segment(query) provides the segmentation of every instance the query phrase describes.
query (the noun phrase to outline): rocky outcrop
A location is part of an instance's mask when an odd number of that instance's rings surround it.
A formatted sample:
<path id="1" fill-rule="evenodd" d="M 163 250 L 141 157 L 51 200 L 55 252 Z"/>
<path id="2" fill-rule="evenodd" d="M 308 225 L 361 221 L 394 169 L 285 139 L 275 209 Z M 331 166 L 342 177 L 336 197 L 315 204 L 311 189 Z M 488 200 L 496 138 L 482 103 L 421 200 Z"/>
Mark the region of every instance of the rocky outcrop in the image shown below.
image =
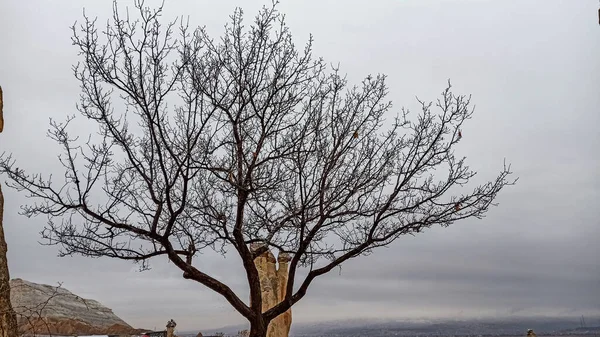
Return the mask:
<path id="1" fill-rule="evenodd" d="M 19 329 L 21 333 L 33 334 L 84 335 L 99 335 L 136 333 L 139 332 L 114 314 L 112 310 L 94 300 L 82 298 L 61 287 L 38 284 L 20 279 L 14 279 L 10 281 L 11 295 L 11 300 L 14 309 L 17 314 Z"/>
<path id="2" fill-rule="evenodd" d="M 3 94 L 1 86 L 0 88 L 0 132 L 4 131 L 3 130 L 4 125 L 3 112 Z"/>
<path id="3" fill-rule="evenodd" d="M 18 333 L 16 315 L 11 305 L 10 288 L 9 282 L 10 278 L 7 259 L 7 252 L 8 248 L 5 240 L 3 224 L 3 215 L 4 199 L 0 185 L 0 337 L 16 337 Z M 0 134 L 3 130 L 3 96 L 2 89 L 0 86 Z"/>
<path id="4" fill-rule="evenodd" d="M 259 274 L 262 293 L 262 307 L 263 313 L 282 301 L 286 294 L 286 288 L 288 277 L 288 265 L 290 258 L 288 254 L 280 253 L 276 261 L 274 255 L 268 250 L 254 260 Z M 288 310 L 269 323 L 267 334 L 268 337 L 288 337 L 292 320 L 292 316 L 291 309 Z M 254 252 L 262 246 L 259 244 L 253 244 L 250 248 Z M 276 265 L 277 261 L 279 265 L 278 269 Z"/>
<path id="5" fill-rule="evenodd" d="M 133 329 L 129 326 L 125 326 L 118 324 L 116 324 L 106 328 L 93 326 L 75 319 L 69 319 L 47 318 L 46 319 L 34 318 L 35 319 L 20 320 L 19 331 L 20 334 L 29 335 L 60 335 L 64 336 L 75 335 L 117 335 L 140 334 L 138 330 Z"/>
<path id="6" fill-rule="evenodd" d="M 169 320 L 166 326 L 167 332 L 167 337 L 174 337 L 174 331 L 176 326 L 176 322 L 172 319 L 170 320 Z"/>

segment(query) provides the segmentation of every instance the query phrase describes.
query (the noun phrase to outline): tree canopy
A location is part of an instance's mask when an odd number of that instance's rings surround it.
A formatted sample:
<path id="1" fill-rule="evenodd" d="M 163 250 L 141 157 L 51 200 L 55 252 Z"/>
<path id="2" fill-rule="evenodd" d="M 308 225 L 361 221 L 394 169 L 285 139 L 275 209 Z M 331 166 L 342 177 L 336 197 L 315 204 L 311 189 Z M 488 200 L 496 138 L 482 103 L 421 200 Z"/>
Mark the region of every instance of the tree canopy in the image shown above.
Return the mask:
<path id="1" fill-rule="evenodd" d="M 70 116 L 64 123 L 52 121 L 49 136 L 63 147 L 59 159 L 65 169 L 64 182 L 38 174 L 25 173 L 7 153 L 0 156 L 0 172 L 7 175 L 13 188 L 28 193 L 34 202 L 22 207 L 25 216 L 48 215 L 48 222 L 42 234 L 48 244 L 61 245 L 61 255 L 101 256 L 140 262 L 145 269 L 149 259 L 164 256 L 182 270 L 184 277 L 199 282 L 222 296 L 251 323 L 251 336 L 264 336 L 268 322 L 300 300 L 314 280 L 351 258 L 363 255 L 404 235 L 413 235 L 435 225 L 447 226 L 459 220 L 483 217 L 502 188 L 513 183 L 506 164 L 493 180 L 465 191 L 465 186 L 475 174 L 465 163 L 465 158 L 455 156 L 453 148 L 462 139 L 461 126 L 473 115 L 469 96 L 453 94 L 449 85 L 434 103 L 419 101 L 422 109 L 414 116 L 403 108 L 393 117 L 385 75 L 370 76 L 351 86 L 340 70 L 313 56 L 312 36 L 303 48 L 297 48 L 276 3 L 261 10 L 248 28 L 244 26 L 242 9 L 234 11 L 222 37 L 214 41 L 203 27 L 193 29 L 183 20 L 162 23 L 162 7 L 151 9 L 136 1 L 137 17 L 121 15 L 115 3 L 112 20 L 103 28 L 85 14 L 83 22 L 74 25 L 72 41 L 79 51 L 80 62 L 72 68 L 82 90 L 77 109 L 82 117 L 98 124 L 97 133 L 84 142 L 69 133 Z M 285 300 L 263 313 L 261 309 L 259 277 L 253 260 L 268 248 L 292 255 Z M 194 264 L 194 257 L 204 249 L 239 254 L 250 287 L 251 303 L 247 304 L 231 288 Z M 255 252 L 248 248 L 251 243 L 263 243 L 263 249 Z M 307 268 L 307 276 L 301 280 L 296 271 Z"/>

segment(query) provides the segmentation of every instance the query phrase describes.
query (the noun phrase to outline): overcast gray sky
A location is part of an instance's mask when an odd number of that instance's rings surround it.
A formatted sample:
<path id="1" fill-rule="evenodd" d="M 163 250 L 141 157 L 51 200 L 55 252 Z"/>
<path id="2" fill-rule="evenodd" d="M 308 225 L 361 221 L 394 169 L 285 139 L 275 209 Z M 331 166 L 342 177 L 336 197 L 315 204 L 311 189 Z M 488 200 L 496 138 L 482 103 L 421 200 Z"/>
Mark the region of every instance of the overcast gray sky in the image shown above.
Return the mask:
<path id="1" fill-rule="evenodd" d="M 457 150 L 484 179 L 494 178 L 506 156 L 519 179 L 518 185 L 504 190 L 499 199 L 500 206 L 491 210 L 486 219 L 464 221 L 446 229 L 436 228 L 417 236 L 399 239 L 390 247 L 344 265 L 341 274 L 336 271 L 318 280 L 294 310 L 294 322 L 364 317 L 458 317 L 522 315 L 600 315 L 600 203 L 600 31 L 596 0 L 531 1 L 447 0 L 443 1 L 403 0 L 356 1 L 311 0 L 299 1 L 283 0 L 279 9 L 287 14 L 288 23 L 298 44 L 303 44 L 312 32 L 315 38 L 315 54 L 340 65 L 351 81 L 379 72 L 389 74 L 390 97 L 397 107 L 418 108 L 414 95 L 426 100 L 436 99 L 450 77 L 457 92 L 472 93 L 476 109 L 475 116 L 463 129 L 464 138 Z M 82 6 L 105 22 L 111 8 L 111 1 L 77 1 L 7 0 L 0 2 L 0 83 L 4 90 L 5 131 L 0 137 L 0 150 L 13 151 L 23 169 L 48 172 L 56 171 L 58 147 L 45 136 L 49 116 L 60 120 L 74 112 L 79 90 L 70 68 L 77 59 L 76 49 L 71 46 L 69 25 L 81 18 Z M 25 197 L 5 188 L 5 227 L 11 276 L 48 284 L 64 282 L 63 286 L 81 296 L 96 299 L 135 327 L 160 328 L 173 317 L 181 330 L 214 328 L 244 321 L 223 299 L 196 283 L 182 279 L 180 271 L 160 258 L 152 262 L 153 271 L 139 273 L 132 264 L 105 259 L 56 258 L 56 248 L 38 245 L 45 218 L 27 219 L 16 214 Z M 213 36 L 218 36 L 236 5 L 242 5 L 249 20 L 266 1 L 197 1 L 166 1 L 166 16 L 189 15 L 193 25 L 206 25 Z M 239 294 L 247 294 L 237 261 L 206 253 L 199 261 L 201 266 L 232 286 Z"/>

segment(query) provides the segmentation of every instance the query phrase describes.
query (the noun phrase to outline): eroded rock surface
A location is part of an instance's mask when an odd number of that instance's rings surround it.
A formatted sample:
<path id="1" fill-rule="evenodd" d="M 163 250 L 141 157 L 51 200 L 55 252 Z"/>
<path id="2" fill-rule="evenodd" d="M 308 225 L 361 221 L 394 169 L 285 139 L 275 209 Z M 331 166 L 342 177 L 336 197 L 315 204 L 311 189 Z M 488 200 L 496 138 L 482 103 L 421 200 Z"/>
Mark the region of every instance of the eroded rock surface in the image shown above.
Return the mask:
<path id="1" fill-rule="evenodd" d="M 3 94 L 1 86 L 0 89 L 0 132 L 2 132 L 4 127 L 3 109 Z"/>
<path id="2" fill-rule="evenodd" d="M 113 313 L 113 311 L 94 300 L 82 298 L 61 287 L 39 284 L 19 279 L 14 279 L 10 281 L 11 295 L 11 301 L 18 317 L 19 329 L 22 333 L 51 334 L 67 335 L 122 334 L 132 333 L 138 331 Z"/>
<path id="3" fill-rule="evenodd" d="M 262 307 L 263 313 L 279 303 L 286 296 L 286 287 L 288 276 L 288 264 L 290 260 L 289 255 L 281 252 L 276 260 L 274 256 L 270 251 L 267 251 L 255 259 L 255 264 L 259 273 L 262 293 Z M 269 325 L 267 335 L 269 337 L 288 337 L 292 320 L 292 316 L 291 309 L 290 309 L 274 319 Z M 256 244 L 250 247 L 254 251 L 261 247 Z M 279 264 L 279 268 L 277 268 L 276 262 Z"/>
<path id="4" fill-rule="evenodd" d="M 11 305 L 10 296 L 10 286 L 9 284 L 10 276 L 7 259 L 7 252 L 8 248 L 4 234 L 3 214 L 4 202 L 1 186 L 0 187 L 0 337 L 17 337 L 18 332 L 16 315 Z M 3 130 L 3 98 L 2 89 L 0 86 L 0 134 Z"/>

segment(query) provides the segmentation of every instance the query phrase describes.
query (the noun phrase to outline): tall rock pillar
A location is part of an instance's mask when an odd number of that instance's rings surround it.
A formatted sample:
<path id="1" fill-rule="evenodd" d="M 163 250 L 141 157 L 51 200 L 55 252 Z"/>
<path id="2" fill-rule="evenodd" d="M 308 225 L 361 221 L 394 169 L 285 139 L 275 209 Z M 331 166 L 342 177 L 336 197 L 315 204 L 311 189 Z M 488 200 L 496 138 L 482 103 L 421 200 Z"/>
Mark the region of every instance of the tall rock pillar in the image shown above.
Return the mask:
<path id="1" fill-rule="evenodd" d="M 18 330 L 16 314 L 12 307 L 10 300 L 10 278 L 7 260 L 7 247 L 3 227 L 3 217 L 4 199 L 0 184 L 0 337 L 17 337 L 18 333 Z M 2 132 L 4 126 L 3 113 L 3 98 L 2 89 L 0 86 L 0 132 Z"/>
<path id="2" fill-rule="evenodd" d="M 175 321 L 172 319 L 170 320 L 169 320 L 166 326 L 166 333 L 167 337 L 174 337 L 174 332 L 176 325 Z"/>
<path id="3" fill-rule="evenodd" d="M 291 257 L 286 253 L 279 253 L 278 258 L 278 262 L 279 266 L 276 273 L 277 291 L 277 303 L 281 302 L 285 298 L 288 278 L 288 265 L 291 259 Z M 292 321 L 292 317 L 291 308 L 279 316 L 274 319 L 275 324 L 280 327 L 279 334 L 277 334 L 277 337 L 288 337 L 291 326 Z"/>
<path id="4" fill-rule="evenodd" d="M 288 276 L 288 264 L 290 260 L 289 255 L 280 252 L 277 261 L 271 251 L 268 250 L 254 260 L 259 274 L 262 297 L 262 307 L 263 313 L 276 305 L 284 299 Z M 272 320 L 268 326 L 267 333 L 267 337 L 288 337 L 291 325 L 291 308 L 289 310 Z M 260 244 L 251 244 L 250 249 L 254 251 L 263 246 Z M 278 269 L 275 262 L 279 262 L 279 267 Z"/>

